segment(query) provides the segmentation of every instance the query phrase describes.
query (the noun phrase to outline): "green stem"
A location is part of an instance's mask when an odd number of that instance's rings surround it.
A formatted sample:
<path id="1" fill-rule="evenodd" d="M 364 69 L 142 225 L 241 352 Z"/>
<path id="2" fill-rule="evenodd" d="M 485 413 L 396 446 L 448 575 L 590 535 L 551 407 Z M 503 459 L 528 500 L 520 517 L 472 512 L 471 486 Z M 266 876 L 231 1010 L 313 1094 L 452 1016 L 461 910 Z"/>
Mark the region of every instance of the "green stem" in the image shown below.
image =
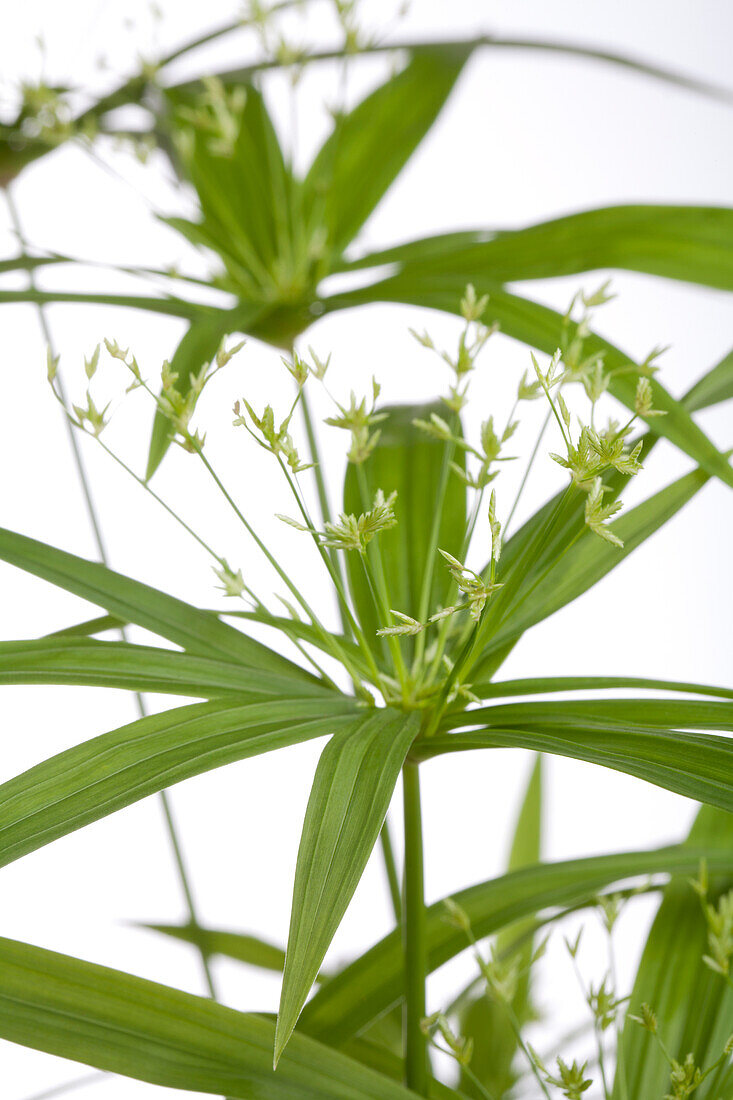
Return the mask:
<path id="1" fill-rule="evenodd" d="M 329 651 L 344 665 L 352 679 L 357 692 L 364 693 L 360 676 L 334 637 L 328 632 L 304 597 L 293 583 L 243 514 L 206 457 L 201 447 L 197 445 L 196 452 L 225 499 L 258 547 L 281 579 L 309 617 L 313 626 L 317 629 Z"/>
<path id="2" fill-rule="evenodd" d="M 396 921 L 399 926 L 402 919 L 402 903 L 400 885 L 388 819 L 386 818 L 380 834 L 381 846 L 392 904 Z"/>
<path id="3" fill-rule="evenodd" d="M 304 386 L 301 390 L 301 397 L 300 402 L 308 440 L 310 459 L 314 464 L 313 469 L 321 517 L 324 525 L 331 520 L 331 514 L 326 486 L 321 463 L 317 437 Z M 343 589 L 344 581 L 341 561 L 335 548 L 329 548 L 328 553 L 333 568 L 339 578 Z M 339 603 L 339 611 L 343 631 L 348 637 L 351 631 L 351 626 L 343 607 Z"/>
<path id="4" fill-rule="evenodd" d="M 419 775 L 419 765 L 409 761 L 403 768 L 405 861 L 403 940 L 405 971 L 405 1002 L 403 1027 L 405 1059 L 405 1082 L 408 1088 L 423 1096 L 427 1095 L 428 1071 L 426 1038 L 422 1030 L 422 1022 L 426 1015 L 426 1001 L 425 986 L 427 967 L 426 915 L 424 899 L 423 846 Z"/>
<path id="5" fill-rule="evenodd" d="M 341 576 L 335 569 L 328 554 L 322 545 L 296 483 L 289 473 L 279 454 L 277 460 L 298 506 L 299 510 L 316 548 L 335 588 L 342 615 L 346 617 L 345 621 L 349 624 L 367 662 L 372 680 L 382 691 L 382 683 L 377 666 L 367 640 L 358 622 L 351 612 Z M 350 665 L 345 665 L 354 680 Z M 354 682 L 356 687 L 359 682 L 358 677 Z M 342 656 L 341 661 L 345 664 L 346 658 Z"/>
<path id="6" fill-rule="evenodd" d="M 506 537 L 518 505 L 527 483 L 537 456 L 543 438 L 550 421 L 552 414 L 549 409 L 539 432 L 516 494 L 508 517 L 504 525 L 504 531 Z"/>
<path id="7" fill-rule="evenodd" d="M 383 627 L 388 627 L 391 621 L 389 612 L 391 601 L 378 537 L 370 543 L 362 555 L 365 571 Z M 392 655 L 395 671 L 403 691 L 403 697 L 406 701 L 408 690 L 408 676 L 402 652 L 399 638 L 391 634 L 387 639 L 389 649 Z M 364 465 L 360 463 L 357 467 L 357 477 L 363 508 L 366 513 L 369 509 L 370 496 L 368 482 Z"/>
<path id="8" fill-rule="evenodd" d="M 104 1071 L 100 1071 L 85 1075 L 59 1085 L 44 1090 L 31 1096 L 24 1098 L 24 1100 L 56 1100 L 56 1098 L 69 1093 L 85 1086 L 99 1083 L 109 1075 Z"/>
<path id="9" fill-rule="evenodd" d="M 445 499 L 450 471 L 450 464 L 455 452 L 455 444 L 451 441 L 444 444 L 437 498 L 431 506 L 434 510 L 420 595 L 418 615 L 419 622 L 425 622 L 428 616 L 431 591 L 432 591 L 436 556 Z M 416 675 L 419 677 L 424 655 L 426 640 L 426 632 L 422 631 L 416 638 L 414 667 Z M 458 418 L 454 416 L 450 424 L 451 430 L 455 431 Z"/>

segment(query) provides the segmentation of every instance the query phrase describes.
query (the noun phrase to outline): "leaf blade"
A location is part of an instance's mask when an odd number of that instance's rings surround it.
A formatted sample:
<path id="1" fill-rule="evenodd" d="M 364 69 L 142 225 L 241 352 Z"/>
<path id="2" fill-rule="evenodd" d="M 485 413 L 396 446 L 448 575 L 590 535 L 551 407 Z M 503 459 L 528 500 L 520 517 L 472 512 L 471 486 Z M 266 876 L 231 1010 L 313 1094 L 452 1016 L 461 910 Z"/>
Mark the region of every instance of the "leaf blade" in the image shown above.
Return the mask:
<path id="1" fill-rule="evenodd" d="M 192 704 L 140 719 L 56 755 L 0 785 L 0 865 L 5 865 L 54 840 L 186 778 L 238 760 L 333 732 L 356 723 L 353 700 L 334 695 L 332 702 L 322 699 L 283 699 L 279 695 L 256 703 L 221 702 Z"/>
<path id="2" fill-rule="evenodd" d="M 67 590 L 102 607 L 112 615 L 150 630 L 196 655 L 240 661 L 244 664 L 274 671 L 299 679 L 313 679 L 307 672 L 208 613 L 156 589 L 118 573 L 99 563 L 90 561 L 6 529 L 0 527 L 0 559 Z"/>
<path id="3" fill-rule="evenodd" d="M 447 602 L 451 575 L 430 556 L 435 511 L 425 508 L 425 500 L 436 501 L 444 484 L 443 506 L 438 529 L 438 546 L 455 555 L 460 555 L 466 520 L 466 486 L 447 465 L 446 444 L 428 436 L 413 424 L 414 419 L 429 420 L 432 413 L 446 413 L 440 402 L 423 405 L 388 406 L 383 411 L 386 416 L 377 445 L 361 469 L 369 495 L 381 489 L 387 496 L 394 491 L 397 495 L 393 508 L 397 522 L 394 528 L 380 532 L 378 547 L 384 570 L 384 578 L 392 607 L 416 618 L 420 618 L 422 593 L 426 570 L 434 564 L 428 590 L 428 612 Z M 349 583 L 358 615 L 367 637 L 376 640 L 377 629 L 393 624 L 379 622 L 371 591 L 357 554 L 347 554 L 346 561 Z M 358 469 L 349 463 L 344 484 L 344 511 L 357 515 L 372 508 L 372 499 L 365 499 L 361 491 Z M 402 643 L 410 654 L 412 638 L 403 638 Z M 460 466 L 465 460 L 463 454 L 456 454 L 455 461 Z M 375 643 L 375 655 L 380 652 Z"/>
<path id="4" fill-rule="evenodd" d="M 325 748 L 317 769 L 305 817 L 296 868 L 290 929 L 275 1043 L 275 1065 L 286 1046 L 334 934 L 349 903 L 380 832 L 399 773 L 419 727 L 419 717 L 386 710 L 364 719 L 356 728 L 336 735 Z"/>
<path id="5" fill-rule="evenodd" d="M 408 1100 L 416 1094 L 379 1073 L 299 1034 L 295 1037 L 276 1074 L 270 1066 L 274 1024 L 261 1016 L 241 1013 L 211 1001 L 117 971 L 4 938 L 0 942 L 0 1036 L 12 1042 L 157 1085 L 248 1099 L 254 1096 L 266 1096 L 271 1100 L 311 1100 L 315 1095 L 328 1100 Z"/>
<path id="6" fill-rule="evenodd" d="M 317 155 L 306 177 L 304 189 L 312 204 L 322 203 L 328 227 L 330 246 L 337 255 L 360 229 L 429 130 L 443 107 L 471 51 L 470 46 L 459 45 L 454 49 L 423 49 L 413 55 L 404 69 L 365 98 L 338 124 Z"/>
<path id="7" fill-rule="evenodd" d="M 733 870 L 733 851 L 678 846 L 650 852 L 634 852 L 537 865 L 474 886 L 453 895 L 454 900 L 467 912 L 476 938 L 480 939 L 532 913 L 555 907 L 575 907 L 590 901 L 599 890 L 635 876 L 666 873 L 695 874 L 701 857 L 707 858 L 711 872 Z M 371 1021 L 399 1002 L 403 994 L 401 937 L 399 931 L 390 934 L 338 974 L 312 998 L 301 1016 L 300 1029 L 337 1046 L 359 1032 Z M 441 901 L 428 907 L 426 916 L 429 973 L 467 948 L 466 935 L 445 921 L 445 904 Z"/>
<path id="8" fill-rule="evenodd" d="M 660 1032 L 672 1056 L 682 1062 L 688 1053 L 693 1053 L 696 1064 L 704 1067 L 717 1059 L 730 1034 L 733 1011 L 733 990 L 726 988 L 724 979 L 708 970 L 701 961 L 707 947 L 705 925 L 699 901 L 686 880 L 675 877 L 666 888 L 647 940 L 637 972 L 620 1041 L 621 1050 L 612 1097 L 662 1095 L 669 1082 L 670 1067 L 654 1041 L 631 1017 L 640 1013 L 642 1003 L 649 1003 L 659 1018 Z M 703 844 L 730 850 L 733 845 L 733 816 L 706 805 L 699 812 L 685 845 Z M 716 1100 L 729 1095 L 733 1074 L 729 1064 L 723 1080 L 716 1073 L 698 1089 L 701 1100 Z M 715 884 L 714 895 L 718 894 L 732 883 L 729 875 L 727 881 Z"/>
<path id="9" fill-rule="evenodd" d="M 733 739 L 706 734 L 689 733 L 630 725 L 624 729 L 612 726 L 580 727 L 559 724 L 555 726 L 530 728 L 491 728 L 433 739 L 425 752 L 431 755 L 442 752 L 498 747 L 522 748 L 564 756 L 608 767 L 640 778 L 678 794 L 733 812 Z"/>
<path id="10" fill-rule="evenodd" d="M 27 641 L 0 642 L 0 684 L 59 684 L 119 688 L 139 692 L 151 692 L 208 698 L 231 694 L 256 696 L 264 694 L 287 696 L 308 694 L 307 686 L 301 680 L 275 674 L 267 670 L 150 646 L 138 646 L 130 643 L 86 640 L 82 643 L 58 637 Z M 313 694 L 322 693 L 314 681 Z"/>
<path id="11" fill-rule="evenodd" d="M 514 230 L 490 232 L 480 230 L 450 234 L 405 243 L 343 265 L 343 270 L 358 269 L 385 264 L 413 265 L 418 260 L 424 277 L 455 273 L 465 283 L 483 280 L 500 283 L 559 277 L 600 269 L 624 269 L 733 291 L 733 209 L 717 206 L 647 205 L 620 205 L 588 210 Z"/>

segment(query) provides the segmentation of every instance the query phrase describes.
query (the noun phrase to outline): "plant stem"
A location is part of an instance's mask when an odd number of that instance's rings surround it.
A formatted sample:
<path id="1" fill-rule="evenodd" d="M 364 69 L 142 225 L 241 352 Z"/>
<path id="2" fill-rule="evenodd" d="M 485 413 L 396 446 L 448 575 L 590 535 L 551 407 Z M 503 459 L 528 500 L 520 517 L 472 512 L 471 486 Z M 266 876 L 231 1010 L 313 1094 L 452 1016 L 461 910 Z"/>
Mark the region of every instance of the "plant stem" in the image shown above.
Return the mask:
<path id="1" fill-rule="evenodd" d="M 430 597 L 433 585 L 433 579 L 445 499 L 450 471 L 450 464 L 455 454 L 455 443 L 451 441 L 444 444 L 437 498 L 432 506 L 434 510 L 419 600 L 418 619 L 422 622 L 426 621 L 430 608 Z M 416 638 L 414 666 L 419 677 L 424 657 L 426 639 L 424 630 Z M 450 425 L 452 431 L 461 426 L 458 417 L 453 415 Z"/>
<path id="2" fill-rule="evenodd" d="M 331 514 L 326 486 L 321 463 L 317 437 L 306 394 L 305 386 L 301 390 L 300 403 L 307 436 L 311 462 L 314 463 L 313 470 L 316 486 L 321 517 L 324 525 L 331 520 Z M 344 583 L 341 561 L 335 548 L 329 548 L 327 551 L 333 567 L 339 578 L 343 589 Z M 347 637 L 351 634 L 351 625 L 343 608 L 339 603 L 339 612 L 342 624 L 342 628 Z"/>
<path id="3" fill-rule="evenodd" d="M 388 819 L 385 819 L 380 835 L 381 846 L 393 909 L 397 924 L 401 924 L 402 916 L 402 903 L 400 885 Z"/>
<path id="4" fill-rule="evenodd" d="M 403 1027 L 405 1063 L 405 1084 L 419 1095 L 427 1095 L 428 1071 L 426 1038 L 421 1026 L 426 1014 L 425 984 L 427 968 L 426 922 L 424 896 L 423 846 L 419 775 L 419 765 L 410 761 L 403 766 L 404 827 L 405 847 L 403 943 L 405 968 L 405 1002 Z"/>
<path id="5" fill-rule="evenodd" d="M 516 494 L 508 517 L 504 524 L 505 537 L 507 537 L 511 523 L 518 505 L 527 483 L 544 435 L 552 415 L 551 410 L 548 410 L 544 421 L 541 427 Z"/>
<path id="6" fill-rule="evenodd" d="M 366 576 L 382 626 L 387 628 L 391 622 L 390 615 L 391 599 L 385 573 L 379 538 L 377 538 L 362 552 L 362 560 Z M 408 675 L 401 649 L 399 637 L 392 635 L 387 637 L 387 646 L 392 655 L 396 675 L 402 688 L 403 699 L 407 702 L 408 686 Z M 358 485 L 364 511 L 368 512 L 371 496 L 366 472 L 363 463 L 357 463 L 356 468 Z"/>
<path id="7" fill-rule="evenodd" d="M 73 426 L 66 415 L 64 421 L 94 540 L 100 560 L 104 566 L 108 564 L 107 551 L 84 463 Z M 167 794 L 164 789 L 159 796 L 175 861 L 191 924 L 198 927 L 199 923 L 190 879 L 183 856 L 182 847 Z M 23 233 L 18 211 L 10 188 L 5 188 L 5 194 L 12 224 L 22 248 L 26 251 L 28 246 Z M 39 301 L 36 307 L 41 330 L 51 355 L 55 355 L 52 337 L 43 306 Z M 200 948 L 201 961 L 207 988 L 212 999 L 216 999 L 216 991 L 206 952 Z M 56 385 L 64 407 L 69 407 L 60 372 L 56 376 Z M 135 693 L 135 703 L 141 718 L 146 716 L 146 708 L 141 693 Z M 34 274 L 32 269 L 29 273 L 29 285 L 35 290 Z M 125 629 L 121 626 L 119 633 L 122 640 L 127 641 Z"/>
<path id="8" fill-rule="evenodd" d="M 297 484 L 288 471 L 281 457 L 277 455 L 277 461 L 293 495 L 306 526 L 335 588 L 343 625 L 349 627 L 361 650 L 369 667 L 371 677 L 379 687 L 381 683 L 379 672 L 367 640 L 359 623 L 351 611 L 340 571 L 333 565 L 330 555 L 321 543 Z M 351 670 L 347 665 L 347 671 Z"/>
<path id="9" fill-rule="evenodd" d="M 59 1085 L 46 1089 L 29 1097 L 24 1100 L 54 1100 L 56 1098 L 88 1085 L 99 1083 L 109 1075 L 106 1072 L 102 1071 L 84 1075 Z"/>
<path id="10" fill-rule="evenodd" d="M 358 672 L 354 668 L 348 657 L 342 650 L 335 637 L 330 634 L 323 625 L 316 614 L 247 520 L 206 457 L 199 445 L 196 452 L 225 499 L 258 547 L 281 579 L 309 617 L 313 626 L 317 629 L 327 648 L 337 660 L 340 660 L 351 676 L 356 691 L 364 696 L 364 689 Z"/>

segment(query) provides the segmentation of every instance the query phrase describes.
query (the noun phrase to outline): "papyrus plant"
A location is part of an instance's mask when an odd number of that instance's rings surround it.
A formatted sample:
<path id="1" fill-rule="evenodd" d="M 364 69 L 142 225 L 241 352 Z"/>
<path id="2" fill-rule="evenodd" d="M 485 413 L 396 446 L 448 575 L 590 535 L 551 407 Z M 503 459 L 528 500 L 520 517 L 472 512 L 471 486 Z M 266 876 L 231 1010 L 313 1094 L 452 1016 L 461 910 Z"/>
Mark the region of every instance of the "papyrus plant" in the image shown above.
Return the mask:
<path id="1" fill-rule="evenodd" d="M 0 557 L 99 606 L 105 615 L 48 638 L 1 643 L 0 681 L 104 685 L 204 699 L 147 717 L 63 752 L 0 786 L 0 860 L 3 864 L 191 775 L 263 752 L 329 734 L 311 791 L 298 855 L 288 949 L 190 923 L 163 931 L 195 943 L 205 959 L 218 952 L 284 971 L 278 1022 L 23 944 L 0 941 L 0 1036 L 159 1085 L 245 1098 L 358 1100 L 420 1096 L 589 1095 L 638 1100 L 664 1095 L 722 1100 L 733 1095 L 728 1039 L 732 1030 L 730 878 L 733 872 L 731 689 L 629 677 L 497 679 L 503 660 L 524 633 L 596 584 L 715 477 L 733 485 L 730 463 L 697 426 L 692 414 L 733 395 L 733 360 L 726 358 L 676 401 L 659 382 L 655 357 L 638 364 L 592 332 L 591 316 L 606 292 L 579 295 L 563 316 L 505 289 L 506 282 L 617 266 L 731 290 L 732 211 L 697 207 L 621 207 L 587 212 L 517 232 L 461 232 L 359 255 L 358 232 L 430 127 L 471 56 L 491 40 L 409 47 L 396 74 L 343 116 L 303 177 L 289 164 L 254 78 L 263 67 L 307 62 L 282 48 L 260 66 L 175 88 L 164 86 L 165 65 L 150 68 L 77 118 L 53 90 L 26 97 L 5 146 L 6 183 L 28 160 L 63 139 L 97 141 L 114 106 L 140 99 L 150 106 L 150 132 L 197 194 L 201 217 L 172 226 L 219 258 L 211 285 L 232 295 L 225 310 L 184 298 L 2 291 L 0 301 L 105 301 L 182 316 L 189 329 L 154 382 L 144 359 L 111 340 L 87 359 L 88 393 L 67 400 L 55 350 L 49 349 L 48 378 L 70 424 L 106 445 L 108 411 L 95 395 L 100 370 L 119 370 L 123 389 L 146 390 L 157 412 L 146 470 L 128 470 L 146 493 L 171 441 L 184 447 L 279 576 L 285 612 L 253 589 L 239 564 L 223 558 L 197 516 L 175 516 L 208 554 L 231 606 L 225 613 L 202 610 L 107 568 L 7 530 L 0 530 Z M 504 746 L 572 757 L 629 773 L 705 804 L 687 841 L 676 847 L 554 863 L 540 863 L 541 768 L 538 757 L 522 807 L 507 874 L 427 907 L 424 901 L 419 764 L 441 754 Z M 314 317 L 381 300 L 439 309 L 461 317 L 457 348 L 442 352 L 427 333 L 417 334 L 427 354 L 442 354 L 448 373 L 446 393 L 428 406 L 383 408 L 378 392 L 336 397 L 327 429 L 348 432 L 348 470 L 338 508 L 332 508 L 307 394 L 315 385 L 342 386 L 301 338 Z M 598 1067 L 586 1067 L 567 1051 L 552 1065 L 525 1041 L 532 1014 L 529 974 L 542 944 L 538 926 L 581 908 L 601 905 L 612 930 L 614 909 L 638 887 L 659 886 L 671 876 L 629 999 L 609 981 L 586 992 L 599 1045 Z M 236 332 L 270 342 L 286 353 L 273 393 L 292 383 L 293 401 L 255 409 L 245 393 L 233 394 L 232 431 L 250 434 L 280 469 L 294 500 L 282 537 L 312 541 L 320 557 L 325 588 L 316 603 L 257 532 L 251 502 L 213 467 L 195 405 L 206 381 L 240 349 Z M 324 981 L 320 966 L 373 849 L 379 842 L 389 875 L 396 930 Z M 535 461 L 554 461 L 565 480 L 555 496 L 515 530 L 513 502 L 501 496 L 501 468 L 506 459 L 534 462 L 511 449 L 514 426 L 528 400 L 546 402 L 549 428 Z M 485 417 L 478 437 L 465 435 L 460 418 L 482 350 L 496 327 L 532 347 L 513 411 Z M 693 459 L 696 468 L 633 508 L 620 510 L 620 493 L 662 435 Z M 429 1017 L 424 1003 L 427 975 L 469 947 L 475 949 L 479 981 Z M 404 803 L 404 868 L 398 869 L 385 819 L 400 776 Z M 392 273 L 336 295 L 322 291 L 325 276 L 384 267 Z M 458 1088 L 434 1079 L 428 1055 L 433 1044 L 460 1064 Z M 161 644 L 145 646 L 95 637 L 130 623 L 147 628 Z M 23 253 L 4 264 L 5 271 L 69 261 L 67 257 Z M 283 644 L 265 645 L 248 634 L 251 623 L 278 631 Z M 309 514 L 305 484 L 314 478 L 321 515 Z M 659 697 L 608 698 L 616 690 L 655 690 Z M 333 593 L 340 609 L 341 629 L 327 623 Z M 340 5 L 345 31 L 354 36 L 350 5 Z M 610 422 L 611 397 L 629 410 Z"/>

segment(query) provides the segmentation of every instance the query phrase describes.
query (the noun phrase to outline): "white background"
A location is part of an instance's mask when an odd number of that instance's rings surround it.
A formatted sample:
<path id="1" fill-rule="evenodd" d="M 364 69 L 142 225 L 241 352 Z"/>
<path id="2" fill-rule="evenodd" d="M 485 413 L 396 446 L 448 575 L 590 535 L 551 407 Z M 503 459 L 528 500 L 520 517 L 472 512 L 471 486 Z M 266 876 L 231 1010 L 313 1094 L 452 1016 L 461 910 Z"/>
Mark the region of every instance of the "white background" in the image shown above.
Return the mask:
<path id="1" fill-rule="evenodd" d="M 730 108 L 597 62 L 494 48 L 475 56 L 435 129 L 361 237 L 365 247 L 460 226 L 514 227 L 584 207 L 630 201 L 730 203 L 733 162 Z M 732 496 L 714 483 L 594 592 L 532 631 L 511 654 L 503 675 L 630 674 L 730 683 Z M 179 921 L 186 916 L 157 799 L 151 797 L 2 870 L 0 933 L 203 993 L 200 967 L 193 951 L 135 928 L 134 921 Z M 172 797 L 204 923 L 285 939 L 299 829 L 320 744 L 313 743 L 203 775 L 175 788 Z M 201 263 L 153 214 L 190 210 L 190 199 L 172 188 L 168 166 L 156 158 L 145 167 L 109 147 L 100 151 L 105 167 L 69 146 L 25 171 L 13 190 L 31 243 L 80 256 L 131 263 Z M 722 0 L 617 0 L 616 4 L 416 0 L 399 36 L 460 36 L 482 31 L 557 37 L 632 53 L 713 81 L 730 82 L 731 7 Z M 2 309 L 2 524 L 92 558 L 94 548 L 61 416 L 45 385 L 44 349 L 32 307 Z M 3 99 L 9 110 L 15 81 L 40 76 L 39 30 L 47 41 L 46 78 L 100 87 L 114 78 L 94 65 L 105 54 L 114 76 L 129 72 L 137 53 L 165 49 L 232 16 L 232 5 L 216 0 L 203 5 L 165 0 L 157 28 L 141 2 L 28 0 L 7 9 L 0 49 Z M 500 872 L 529 759 L 520 752 L 503 751 L 435 761 L 424 768 L 428 899 L 433 899 Z M 549 761 L 545 855 L 554 859 L 668 843 L 682 837 L 695 810 L 691 802 L 622 775 L 556 758 Z M 298 537 L 270 517 L 290 506 L 267 461 L 231 428 L 230 404 L 238 395 L 285 410 L 291 391 L 276 354 L 253 341 L 207 393 L 199 411 L 213 460 L 254 523 L 318 599 L 319 569 Z M 617 298 L 598 316 L 597 327 L 635 357 L 667 343 L 662 381 L 678 395 L 731 348 L 733 325 L 729 301 L 723 293 L 631 275 L 613 275 Z M 387 402 L 427 399 L 445 388 L 446 375 L 406 332 L 426 324 L 437 339 L 453 343 L 459 330 L 454 320 L 405 307 L 378 306 L 320 321 L 307 336 L 322 354 L 333 352 L 331 386 L 338 396 L 365 391 L 374 372 Z M 84 451 L 112 561 L 118 569 L 209 607 L 219 599 L 206 557 L 91 445 Z M 2 778 L 135 717 L 131 697 L 111 690 L 4 688 Z M 53 307 L 49 316 L 67 384 L 75 397 L 83 394 L 82 356 L 105 335 L 132 347 L 150 375 L 175 346 L 181 323 L 108 307 Z M 178 452 L 167 459 L 156 485 L 256 587 L 269 592 L 274 584 L 190 457 Z M 3 638 L 32 637 L 95 614 L 93 607 L 4 565 L 0 569 Z M 390 929 L 381 865 L 372 861 L 333 945 L 331 960 L 345 959 Z M 493 411 L 502 420 L 529 354 L 500 336 L 489 345 L 474 387 L 473 424 Z M 68 1062 L 0 1043 L 0 1096 L 18 1100 L 87 1072 Z M 307 74 L 299 89 L 297 157 L 304 162 L 327 130 L 324 100 L 335 101 L 335 71 L 326 65 Z M 546 965 L 539 999 L 547 1009 L 546 1035 L 559 1033 L 583 1012 L 559 940 Z M 214 968 L 222 999 L 236 1007 L 275 1009 L 279 983 L 271 977 L 219 961 Z M 107 441 L 142 469 L 151 412 L 137 394 L 117 414 Z M 632 503 L 688 468 L 686 459 L 660 446 L 628 497 Z M 651 908 L 641 902 L 620 923 L 621 981 L 628 984 Z M 89 1082 L 83 1094 L 95 1100 L 156 1097 L 166 1090 L 106 1076 Z M 91 267 L 83 274 L 45 273 L 44 286 L 125 289 L 133 283 Z M 597 286 L 596 274 L 525 286 L 536 298 L 562 308 L 579 286 Z M 325 44 L 331 31 L 324 5 L 314 2 L 310 18 L 290 25 L 296 39 Z M 243 34 L 199 57 L 225 66 L 253 56 L 253 41 Z M 286 81 L 274 77 L 266 86 L 287 145 L 293 137 Z M 559 483 L 555 466 L 542 461 L 524 503 L 525 513 Z M 729 405 L 699 418 L 721 448 L 733 444 Z M 328 429 L 325 466 L 335 494 L 343 466 L 340 434 Z M 385 62 L 360 62 L 349 87 L 352 98 L 384 76 Z M 468 965 L 430 982 L 431 1008 L 441 1007 Z M 602 937 L 591 933 L 582 965 L 591 976 L 602 966 Z M 99 396 L 120 394 L 123 378 L 111 365 L 99 381 Z M 383 26 L 393 4 L 365 0 L 367 22 Z M 0 252 L 15 252 L 6 209 L 0 200 Z M 517 444 L 530 447 L 542 410 L 532 406 Z M 512 473 L 498 490 L 500 508 L 512 500 Z"/>

